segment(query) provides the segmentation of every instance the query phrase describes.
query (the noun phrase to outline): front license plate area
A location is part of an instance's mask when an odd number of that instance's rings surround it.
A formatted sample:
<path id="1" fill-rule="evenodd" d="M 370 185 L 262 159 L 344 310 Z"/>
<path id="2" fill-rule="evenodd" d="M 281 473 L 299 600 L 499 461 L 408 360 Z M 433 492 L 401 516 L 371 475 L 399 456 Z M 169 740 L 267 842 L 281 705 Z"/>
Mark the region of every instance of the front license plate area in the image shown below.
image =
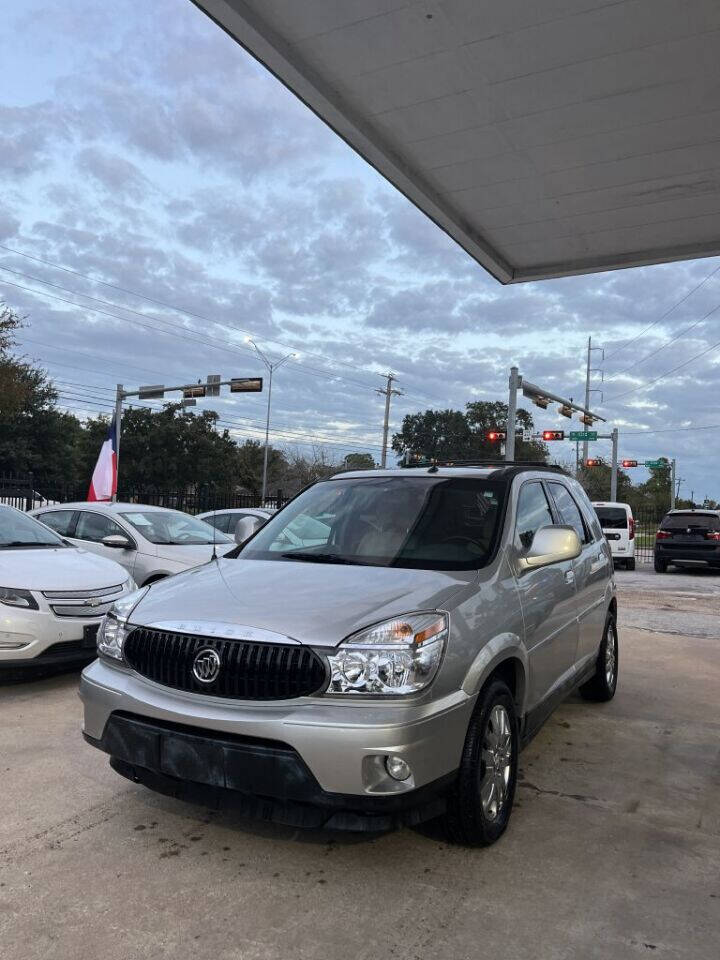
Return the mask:
<path id="1" fill-rule="evenodd" d="M 95 649 L 97 641 L 97 635 L 99 627 L 99 624 L 95 623 L 96 624 L 88 624 L 83 627 L 82 647 L 86 649 Z"/>

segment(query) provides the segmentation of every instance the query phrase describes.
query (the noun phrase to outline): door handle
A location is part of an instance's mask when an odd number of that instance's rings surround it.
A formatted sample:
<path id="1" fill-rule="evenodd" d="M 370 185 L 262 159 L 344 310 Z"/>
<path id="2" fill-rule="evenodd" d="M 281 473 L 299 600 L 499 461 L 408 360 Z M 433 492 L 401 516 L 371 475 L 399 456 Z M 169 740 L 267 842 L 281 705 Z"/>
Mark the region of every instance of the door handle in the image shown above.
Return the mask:
<path id="1" fill-rule="evenodd" d="M 574 583 L 575 579 L 574 571 L 570 570 L 571 571 L 566 571 L 565 575 L 565 579 L 566 583 L 570 584 Z"/>

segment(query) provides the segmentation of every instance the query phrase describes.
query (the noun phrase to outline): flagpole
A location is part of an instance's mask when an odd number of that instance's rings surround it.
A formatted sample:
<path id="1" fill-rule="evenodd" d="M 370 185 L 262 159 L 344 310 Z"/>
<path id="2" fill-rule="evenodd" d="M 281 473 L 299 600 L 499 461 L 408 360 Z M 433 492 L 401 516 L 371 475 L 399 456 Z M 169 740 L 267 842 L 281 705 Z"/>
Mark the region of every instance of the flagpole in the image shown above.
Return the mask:
<path id="1" fill-rule="evenodd" d="M 115 411 L 116 454 L 116 460 L 117 480 L 119 486 L 120 445 L 121 439 L 122 408 L 123 398 L 123 384 L 117 384 Z M 117 501 L 117 491 L 112 496 L 112 502 Z"/>

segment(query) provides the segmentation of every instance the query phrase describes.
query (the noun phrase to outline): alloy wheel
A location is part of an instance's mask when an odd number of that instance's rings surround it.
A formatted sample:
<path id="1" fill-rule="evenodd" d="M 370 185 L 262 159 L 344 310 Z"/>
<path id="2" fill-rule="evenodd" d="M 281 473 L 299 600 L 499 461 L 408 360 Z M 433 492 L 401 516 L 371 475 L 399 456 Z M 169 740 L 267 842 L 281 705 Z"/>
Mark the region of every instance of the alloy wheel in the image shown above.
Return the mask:
<path id="1" fill-rule="evenodd" d="M 491 821 L 496 820 L 504 808 L 510 786 L 512 771 L 512 730 L 509 716 L 505 707 L 497 703 L 491 710 L 483 736 L 480 796 L 484 816 Z"/>

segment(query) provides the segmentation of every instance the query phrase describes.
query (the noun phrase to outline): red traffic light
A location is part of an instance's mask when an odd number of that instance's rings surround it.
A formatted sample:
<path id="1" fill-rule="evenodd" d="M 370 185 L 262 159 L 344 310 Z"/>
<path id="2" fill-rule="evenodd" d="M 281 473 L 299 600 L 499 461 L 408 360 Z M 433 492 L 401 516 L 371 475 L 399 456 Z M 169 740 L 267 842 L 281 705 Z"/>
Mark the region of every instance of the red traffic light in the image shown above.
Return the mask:
<path id="1" fill-rule="evenodd" d="M 506 440 L 506 432 L 498 430 L 491 430 L 486 433 L 486 439 L 491 442 L 501 442 Z"/>
<path id="2" fill-rule="evenodd" d="M 543 441 L 561 441 L 565 439 L 565 432 L 562 430 L 543 430 L 542 437 Z"/>
<path id="3" fill-rule="evenodd" d="M 638 467 L 638 461 L 631 459 L 624 459 L 622 462 L 622 466 L 625 468 Z"/>
<path id="4" fill-rule="evenodd" d="M 601 464 L 601 460 L 596 458 L 590 458 L 585 461 L 587 467 L 596 467 Z"/>

